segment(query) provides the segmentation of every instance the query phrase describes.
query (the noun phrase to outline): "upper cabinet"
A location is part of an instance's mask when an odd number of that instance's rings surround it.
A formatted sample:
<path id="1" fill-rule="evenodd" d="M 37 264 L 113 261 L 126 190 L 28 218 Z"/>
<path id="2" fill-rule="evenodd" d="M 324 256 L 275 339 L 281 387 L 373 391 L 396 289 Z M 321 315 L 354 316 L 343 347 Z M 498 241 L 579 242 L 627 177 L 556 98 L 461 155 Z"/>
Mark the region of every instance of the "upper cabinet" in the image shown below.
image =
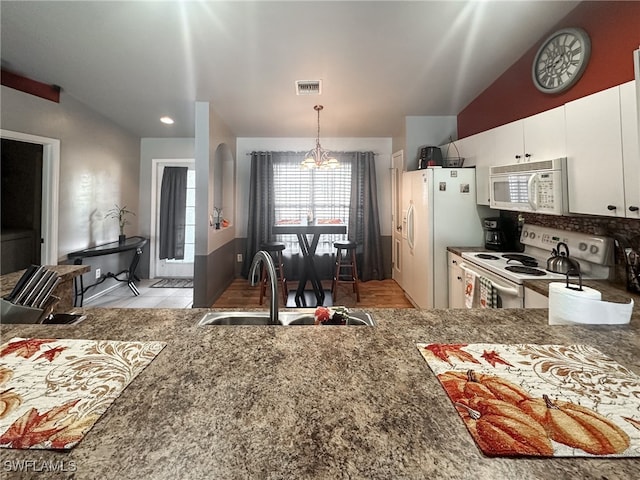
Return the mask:
<path id="1" fill-rule="evenodd" d="M 632 216 L 637 219 L 638 195 L 638 134 L 633 93 L 634 86 L 626 84 L 622 87 L 617 86 L 565 104 L 569 200 L 569 212 L 575 213 L 619 217 Z M 629 205 L 625 197 L 625 185 L 629 184 Z M 630 178 L 635 170 L 634 178 L 624 179 L 628 174 Z"/>
<path id="2" fill-rule="evenodd" d="M 495 140 L 494 160 L 493 165 L 501 165 L 544 160 L 564 157 L 566 153 L 565 140 L 565 122 L 564 105 L 493 129 Z"/>
<path id="3" fill-rule="evenodd" d="M 637 108 L 637 93 L 635 81 L 631 81 L 620 86 L 620 94 L 622 137 L 624 183 L 625 201 L 625 216 L 628 218 L 640 219 L 640 145 L 639 130 Z"/>

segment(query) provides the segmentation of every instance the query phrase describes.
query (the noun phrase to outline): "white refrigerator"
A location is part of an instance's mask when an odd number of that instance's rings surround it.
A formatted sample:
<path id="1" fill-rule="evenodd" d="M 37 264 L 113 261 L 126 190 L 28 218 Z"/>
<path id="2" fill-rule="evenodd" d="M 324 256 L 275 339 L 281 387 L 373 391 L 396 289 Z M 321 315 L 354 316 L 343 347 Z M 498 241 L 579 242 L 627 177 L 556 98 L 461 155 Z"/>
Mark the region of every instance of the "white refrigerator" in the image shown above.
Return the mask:
<path id="1" fill-rule="evenodd" d="M 410 301 L 418 308 L 448 308 L 447 246 L 462 246 L 477 247 L 485 245 L 481 218 L 496 216 L 499 212 L 476 204 L 476 184 L 474 168 L 428 168 L 419 171 L 404 172 L 402 181 L 403 215 L 402 235 L 403 239 L 401 266 L 402 266 L 402 287 Z"/>

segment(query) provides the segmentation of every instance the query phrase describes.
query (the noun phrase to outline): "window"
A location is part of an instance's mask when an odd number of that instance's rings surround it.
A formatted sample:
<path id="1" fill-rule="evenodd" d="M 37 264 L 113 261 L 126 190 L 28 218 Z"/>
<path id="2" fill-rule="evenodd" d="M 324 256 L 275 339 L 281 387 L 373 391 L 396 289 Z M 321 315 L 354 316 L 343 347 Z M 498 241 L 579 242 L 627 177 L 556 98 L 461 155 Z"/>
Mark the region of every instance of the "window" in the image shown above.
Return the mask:
<path id="1" fill-rule="evenodd" d="M 305 222 L 310 211 L 314 219 L 340 219 L 348 226 L 351 189 L 351 166 L 349 162 L 341 162 L 336 169 L 306 169 L 300 167 L 301 159 L 285 158 L 273 161 L 274 185 L 275 221 L 300 219 Z M 340 235 L 321 235 L 316 254 L 332 253 L 333 249 L 333 242 L 346 239 L 346 234 Z M 278 235 L 277 240 L 285 243 L 288 251 L 292 253 L 299 253 L 299 244 L 295 235 Z"/>

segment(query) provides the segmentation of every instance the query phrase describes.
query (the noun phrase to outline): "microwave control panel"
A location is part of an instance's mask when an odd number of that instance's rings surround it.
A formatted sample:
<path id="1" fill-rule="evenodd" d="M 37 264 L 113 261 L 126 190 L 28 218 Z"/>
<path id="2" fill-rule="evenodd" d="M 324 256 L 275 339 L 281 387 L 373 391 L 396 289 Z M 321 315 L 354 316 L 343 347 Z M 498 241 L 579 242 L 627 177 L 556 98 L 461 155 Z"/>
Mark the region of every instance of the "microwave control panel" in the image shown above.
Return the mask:
<path id="1" fill-rule="evenodd" d="M 549 174 L 540 174 L 537 182 L 537 198 L 539 207 L 546 208 L 553 208 L 554 204 L 554 188 L 553 175 Z"/>

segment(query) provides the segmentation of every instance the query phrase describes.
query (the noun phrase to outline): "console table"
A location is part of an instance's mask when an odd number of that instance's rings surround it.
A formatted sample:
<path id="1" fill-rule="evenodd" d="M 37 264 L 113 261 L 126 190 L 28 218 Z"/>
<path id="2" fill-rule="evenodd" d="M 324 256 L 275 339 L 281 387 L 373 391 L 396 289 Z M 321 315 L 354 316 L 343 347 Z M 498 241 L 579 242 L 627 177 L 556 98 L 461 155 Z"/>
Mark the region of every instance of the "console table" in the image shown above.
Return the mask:
<path id="1" fill-rule="evenodd" d="M 74 285 L 75 289 L 75 306 L 82 306 L 85 292 L 90 288 L 100 284 L 108 278 L 113 278 L 118 281 L 126 283 L 134 295 L 138 296 L 140 293 L 134 282 L 140 280 L 135 273 L 144 247 L 148 242 L 148 238 L 137 236 L 126 238 L 123 243 L 118 241 L 97 245 L 90 248 L 69 253 L 68 258 L 74 260 L 74 264 L 81 265 L 84 258 L 108 255 L 113 254 L 134 251 L 134 254 L 128 269 L 123 270 L 117 273 L 108 272 L 96 282 L 85 287 L 82 276 L 76 277 Z M 118 278 L 121 274 L 126 274 L 126 278 Z"/>

